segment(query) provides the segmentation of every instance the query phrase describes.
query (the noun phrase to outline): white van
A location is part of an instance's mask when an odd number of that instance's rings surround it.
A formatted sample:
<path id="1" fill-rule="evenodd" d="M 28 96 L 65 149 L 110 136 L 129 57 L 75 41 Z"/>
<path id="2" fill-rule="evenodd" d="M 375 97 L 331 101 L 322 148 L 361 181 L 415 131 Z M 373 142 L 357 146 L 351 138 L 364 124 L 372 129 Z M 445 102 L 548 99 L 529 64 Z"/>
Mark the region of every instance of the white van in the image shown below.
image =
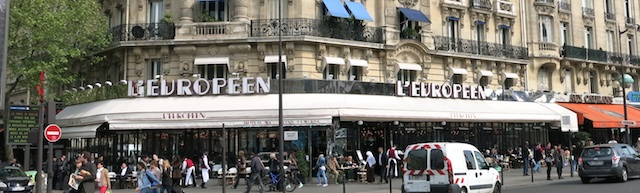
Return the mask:
<path id="1" fill-rule="evenodd" d="M 425 192 L 433 193 L 438 192 L 449 193 L 453 192 L 472 193 L 492 193 L 501 192 L 502 185 L 500 175 L 498 171 L 487 164 L 483 155 L 475 146 L 464 143 L 421 143 L 407 146 L 403 160 L 403 180 L 402 193 Z"/>

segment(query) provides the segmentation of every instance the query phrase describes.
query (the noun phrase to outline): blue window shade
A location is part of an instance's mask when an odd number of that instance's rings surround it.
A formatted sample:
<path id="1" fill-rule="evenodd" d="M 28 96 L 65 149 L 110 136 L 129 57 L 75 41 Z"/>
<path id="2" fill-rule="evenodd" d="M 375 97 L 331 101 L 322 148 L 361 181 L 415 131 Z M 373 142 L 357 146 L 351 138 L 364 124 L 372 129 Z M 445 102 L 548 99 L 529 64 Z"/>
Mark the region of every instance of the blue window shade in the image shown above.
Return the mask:
<path id="1" fill-rule="evenodd" d="M 373 21 L 372 17 L 370 15 L 362 3 L 358 2 L 349 1 L 345 1 L 347 7 L 356 19 L 366 21 Z"/>
<path id="2" fill-rule="evenodd" d="M 499 28 L 502 29 L 510 29 L 511 27 L 512 26 L 504 25 L 499 25 Z"/>
<path id="3" fill-rule="evenodd" d="M 399 6 L 398 10 L 403 13 L 405 17 L 407 17 L 408 20 L 413 21 L 424 22 L 431 23 L 427 16 L 423 13 L 417 10 L 405 8 L 400 8 Z"/>
<path id="4" fill-rule="evenodd" d="M 476 24 L 478 24 L 485 25 L 486 23 L 487 22 L 483 21 L 478 20 L 477 22 L 476 20 Z"/>
<path id="5" fill-rule="evenodd" d="M 349 14 L 344 6 L 341 2 L 340 0 L 323 0 L 323 2 L 328 11 L 331 16 L 345 18 L 351 18 L 350 14 Z"/>
<path id="6" fill-rule="evenodd" d="M 459 18 L 451 16 L 448 16 L 447 18 L 448 20 L 457 21 L 459 20 Z"/>

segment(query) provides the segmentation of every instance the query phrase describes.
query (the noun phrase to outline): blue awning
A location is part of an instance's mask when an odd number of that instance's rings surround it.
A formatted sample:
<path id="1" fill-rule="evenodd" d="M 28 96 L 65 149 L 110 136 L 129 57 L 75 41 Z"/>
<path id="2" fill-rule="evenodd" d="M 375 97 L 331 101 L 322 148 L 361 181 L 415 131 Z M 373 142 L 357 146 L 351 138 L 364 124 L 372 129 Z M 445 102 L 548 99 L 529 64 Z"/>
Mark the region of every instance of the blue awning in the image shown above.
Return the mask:
<path id="1" fill-rule="evenodd" d="M 448 20 L 457 21 L 459 20 L 459 18 L 452 16 L 448 16 L 447 18 Z"/>
<path id="2" fill-rule="evenodd" d="M 512 26 L 504 25 L 499 25 L 499 28 L 502 29 L 510 29 L 511 27 Z"/>
<path id="3" fill-rule="evenodd" d="M 482 25 L 487 24 L 485 23 L 487 22 L 478 20 L 477 19 L 476 24 L 481 24 Z"/>
<path id="4" fill-rule="evenodd" d="M 398 10 L 403 13 L 408 20 L 414 21 L 431 23 L 427 16 L 423 13 L 417 10 L 406 8 L 404 8 L 398 7 Z"/>
<path id="5" fill-rule="evenodd" d="M 373 21 L 373 20 L 368 12 L 362 3 L 358 2 L 349 1 L 345 1 L 346 4 L 348 8 L 355 18 L 359 20 L 368 21 Z"/>
<path id="6" fill-rule="evenodd" d="M 331 16 L 345 18 L 351 18 L 350 14 L 349 14 L 344 6 L 341 2 L 340 0 L 323 0 L 323 2 L 328 11 Z"/>

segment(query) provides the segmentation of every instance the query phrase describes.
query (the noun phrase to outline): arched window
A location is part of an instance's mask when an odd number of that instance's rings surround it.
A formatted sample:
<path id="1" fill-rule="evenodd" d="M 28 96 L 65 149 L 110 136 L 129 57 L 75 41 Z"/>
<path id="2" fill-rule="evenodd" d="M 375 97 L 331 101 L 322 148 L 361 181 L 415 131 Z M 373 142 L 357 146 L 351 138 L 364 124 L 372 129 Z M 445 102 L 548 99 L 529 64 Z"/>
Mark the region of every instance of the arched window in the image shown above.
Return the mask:
<path id="1" fill-rule="evenodd" d="M 551 90 L 550 82 L 550 74 L 548 70 L 544 67 L 542 67 L 538 70 L 537 79 L 537 89 L 541 91 L 547 91 Z"/>
<path id="2" fill-rule="evenodd" d="M 572 92 L 574 91 L 573 80 L 573 74 L 571 70 L 567 68 L 563 73 L 564 73 L 564 82 L 565 92 Z"/>

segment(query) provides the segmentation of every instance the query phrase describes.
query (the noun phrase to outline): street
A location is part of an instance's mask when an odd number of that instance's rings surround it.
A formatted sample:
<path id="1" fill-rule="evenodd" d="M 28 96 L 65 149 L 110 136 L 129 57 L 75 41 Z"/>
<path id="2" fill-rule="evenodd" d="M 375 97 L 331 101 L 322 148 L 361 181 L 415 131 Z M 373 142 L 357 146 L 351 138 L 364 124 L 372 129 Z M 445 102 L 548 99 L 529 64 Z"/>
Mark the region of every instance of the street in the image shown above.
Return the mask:
<path id="1" fill-rule="evenodd" d="M 551 183 L 546 185 L 540 186 L 536 186 L 509 188 L 506 189 L 502 192 L 509 193 L 556 193 L 554 192 L 563 193 L 598 193 L 602 192 L 621 193 L 635 193 L 639 192 L 640 188 L 640 179 L 631 179 L 625 183 L 612 182 L 601 179 L 594 180 L 589 184 L 582 184 L 578 177 L 572 178 L 566 178 L 563 180 L 555 180 Z"/>

